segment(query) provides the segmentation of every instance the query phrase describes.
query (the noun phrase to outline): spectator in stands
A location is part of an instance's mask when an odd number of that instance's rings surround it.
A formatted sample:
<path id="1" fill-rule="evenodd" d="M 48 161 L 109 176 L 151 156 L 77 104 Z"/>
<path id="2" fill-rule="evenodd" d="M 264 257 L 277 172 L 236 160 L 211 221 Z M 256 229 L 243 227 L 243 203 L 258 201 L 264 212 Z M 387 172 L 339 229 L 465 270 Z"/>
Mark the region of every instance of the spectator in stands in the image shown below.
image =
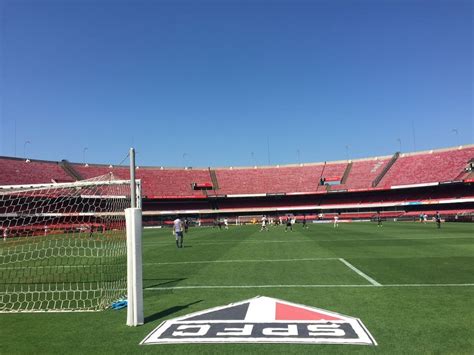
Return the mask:
<path id="1" fill-rule="evenodd" d="M 182 248 L 183 246 L 183 233 L 184 225 L 182 221 L 178 216 L 173 222 L 173 236 L 174 234 L 176 240 L 176 244 L 178 248 Z"/>
<path id="2" fill-rule="evenodd" d="M 285 231 L 286 233 L 289 227 L 291 232 L 293 231 L 292 223 L 292 220 L 290 215 L 287 215 L 286 220 L 286 224 Z"/>
<path id="3" fill-rule="evenodd" d="M 437 226 L 438 229 L 442 228 L 441 227 L 441 216 L 438 210 L 435 215 L 435 219 Z"/>

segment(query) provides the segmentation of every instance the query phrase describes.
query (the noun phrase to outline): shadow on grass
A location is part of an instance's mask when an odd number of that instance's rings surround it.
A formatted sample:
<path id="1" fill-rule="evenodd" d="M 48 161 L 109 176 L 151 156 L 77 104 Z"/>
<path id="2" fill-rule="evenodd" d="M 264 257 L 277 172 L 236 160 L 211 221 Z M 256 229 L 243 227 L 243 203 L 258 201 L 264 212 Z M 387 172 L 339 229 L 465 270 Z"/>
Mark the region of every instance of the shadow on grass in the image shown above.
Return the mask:
<path id="1" fill-rule="evenodd" d="M 165 286 L 173 286 L 177 284 L 182 281 L 186 280 L 186 278 L 176 278 L 174 279 L 143 279 L 144 283 L 144 288 L 156 287 Z M 156 282 L 157 283 L 152 283 L 152 282 Z M 150 282 L 150 284 L 147 283 Z"/>
<path id="2" fill-rule="evenodd" d="M 191 306 L 198 303 L 202 302 L 204 300 L 200 300 L 184 305 L 174 306 L 149 316 L 145 317 L 145 323 L 149 323 L 168 316 L 174 313 L 178 312 Z"/>

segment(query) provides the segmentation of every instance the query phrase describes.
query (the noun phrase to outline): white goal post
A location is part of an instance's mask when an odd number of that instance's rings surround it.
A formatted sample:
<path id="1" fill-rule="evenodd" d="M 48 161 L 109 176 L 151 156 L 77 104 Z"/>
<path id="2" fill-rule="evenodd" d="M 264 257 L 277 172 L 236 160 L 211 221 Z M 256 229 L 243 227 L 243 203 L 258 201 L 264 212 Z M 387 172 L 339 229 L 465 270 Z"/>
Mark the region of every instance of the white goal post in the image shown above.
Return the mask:
<path id="1" fill-rule="evenodd" d="M 143 314 L 141 268 L 141 183 L 137 180 L 135 186 L 135 203 L 131 203 L 131 180 L 116 180 L 111 173 L 94 179 L 69 183 L 0 186 L 0 312 L 47 312 L 98 311 L 108 308 L 116 301 L 128 298 L 128 307 L 134 309 L 134 315 L 128 325 L 143 325 Z M 127 268 L 127 258 L 131 259 Z"/>

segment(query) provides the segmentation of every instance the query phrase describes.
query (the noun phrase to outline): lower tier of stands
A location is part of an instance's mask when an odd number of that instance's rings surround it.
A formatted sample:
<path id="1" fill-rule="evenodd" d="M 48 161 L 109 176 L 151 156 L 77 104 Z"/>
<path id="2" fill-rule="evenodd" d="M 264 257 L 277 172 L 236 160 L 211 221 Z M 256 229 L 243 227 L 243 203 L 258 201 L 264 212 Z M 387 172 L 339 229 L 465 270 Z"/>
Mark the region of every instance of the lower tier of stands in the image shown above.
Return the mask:
<path id="1" fill-rule="evenodd" d="M 171 220 L 178 214 L 194 219 L 220 219 L 224 218 L 235 219 L 239 216 L 257 216 L 267 215 L 276 218 L 290 214 L 298 220 L 305 218 L 311 221 L 331 221 L 337 215 L 341 221 L 364 220 L 372 220 L 378 215 L 384 219 L 409 220 L 416 220 L 421 214 L 431 218 L 438 210 L 444 218 L 467 217 L 474 218 L 474 191 L 470 185 L 461 184 L 397 190 L 319 195 L 284 196 L 264 196 L 257 198 L 211 198 L 197 201 L 180 199 L 172 200 L 144 200 L 144 220 L 146 225 L 158 225 Z"/>

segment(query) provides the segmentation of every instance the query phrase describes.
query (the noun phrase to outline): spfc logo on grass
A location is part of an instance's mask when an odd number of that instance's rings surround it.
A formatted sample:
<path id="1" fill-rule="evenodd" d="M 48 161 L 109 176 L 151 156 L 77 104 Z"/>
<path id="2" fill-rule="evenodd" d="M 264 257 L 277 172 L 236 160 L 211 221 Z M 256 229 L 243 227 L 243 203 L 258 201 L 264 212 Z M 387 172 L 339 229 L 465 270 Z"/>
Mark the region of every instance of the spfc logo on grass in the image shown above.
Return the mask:
<path id="1" fill-rule="evenodd" d="M 166 321 L 161 324 L 140 343 L 145 344 L 192 343 L 300 343 L 323 344 L 352 344 L 377 345 L 375 340 L 359 319 L 320 309 L 292 303 L 272 298 L 259 296 L 251 299 L 191 314 Z"/>

